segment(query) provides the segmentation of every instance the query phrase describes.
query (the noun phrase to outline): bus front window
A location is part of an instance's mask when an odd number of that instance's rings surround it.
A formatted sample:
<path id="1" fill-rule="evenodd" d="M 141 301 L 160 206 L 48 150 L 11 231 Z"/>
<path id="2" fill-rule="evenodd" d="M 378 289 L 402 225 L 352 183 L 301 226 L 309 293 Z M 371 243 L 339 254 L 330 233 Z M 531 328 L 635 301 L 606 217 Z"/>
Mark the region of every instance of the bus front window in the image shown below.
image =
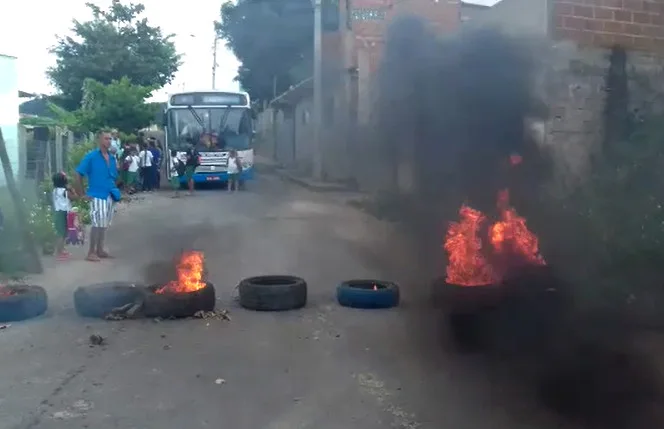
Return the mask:
<path id="1" fill-rule="evenodd" d="M 169 147 L 176 150 L 183 151 L 191 144 L 195 144 L 199 150 L 227 150 L 232 148 L 238 150 L 249 149 L 251 137 L 251 120 L 249 110 L 244 108 L 232 108 L 220 106 L 218 107 L 187 109 L 170 109 L 168 117 L 167 134 Z M 196 116 L 202 119 L 203 127 Z"/>

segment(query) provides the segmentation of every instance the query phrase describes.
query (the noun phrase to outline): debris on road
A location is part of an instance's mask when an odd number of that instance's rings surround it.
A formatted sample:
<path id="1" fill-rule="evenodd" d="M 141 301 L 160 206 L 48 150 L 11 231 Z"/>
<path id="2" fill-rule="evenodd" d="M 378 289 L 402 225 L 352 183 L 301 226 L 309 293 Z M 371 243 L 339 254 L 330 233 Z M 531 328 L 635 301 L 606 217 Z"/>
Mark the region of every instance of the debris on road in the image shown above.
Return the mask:
<path id="1" fill-rule="evenodd" d="M 208 319 L 225 320 L 230 321 L 231 319 L 228 311 L 226 310 L 205 311 L 201 310 L 196 312 L 193 316 L 194 318 L 207 320 Z"/>
<path id="2" fill-rule="evenodd" d="M 98 334 L 93 334 L 89 337 L 89 341 L 92 347 L 93 346 L 99 346 L 104 344 L 105 342 L 105 338 Z"/>
<path id="3" fill-rule="evenodd" d="M 142 300 L 138 302 L 134 302 L 112 309 L 110 313 L 105 316 L 105 320 L 111 320 L 116 321 L 128 319 L 132 319 L 140 317 L 140 311 L 142 308 L 143 304 Z"/>
<path id="4" fill-rule="evenodd" d="M 220 385 L 225 384 L 226 382 L 226 380 L 221 378 L 219 378 L 215 380 L 215 384 Z"/>

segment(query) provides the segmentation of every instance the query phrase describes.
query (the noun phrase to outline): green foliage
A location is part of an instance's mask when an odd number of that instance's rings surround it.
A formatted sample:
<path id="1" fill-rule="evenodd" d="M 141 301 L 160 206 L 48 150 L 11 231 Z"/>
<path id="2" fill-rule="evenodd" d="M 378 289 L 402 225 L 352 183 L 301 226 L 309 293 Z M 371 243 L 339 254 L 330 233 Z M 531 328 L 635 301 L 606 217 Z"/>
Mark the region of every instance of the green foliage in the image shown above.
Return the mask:
<path id="1" fill-rule="evenodd" d="M 30 231 L 37 243 L 41 245 L 44 249 L 52 248 L 57 238 L 57 234 L 55 230 L 53 218 L 53 212 L 50 205 L 36 204 L 30 209 L 28 223 Z"/>
<path id="2" fill-rule="evenodd" d="M 59 37 L 57 45 L 51 50 L 56 56 L 56 65 L 48 71 L 49 77 L 63 95 L 64 106 L 70 110 L 78 109 L 84 97 L 84 84 L 86 79 L 92 79 L 103 84 L 108 84 L 126 77 L 133 83 L 142 87 L 159 88 L 171 81 L 180 64 L 180 58 L 171 39 L 172 35 L 164 36 L 159 27 L 150 26 L 147 19 L 141 17 L 145 7 L 141 4 L 128 3 L 124 5 L 118 0 L 113 0 L 111 5 L 106 11 L 90 3 L 86 4 L 93 14 L 93 19 L 85 22 L 73 20 L 73 36 Z"/>
<path id="3" fill-rule="evenodd" d="M 300 80 L 301 76 L 293 77 L 290 72 L 293 67 L 312 58 L 313 48 L 313 9 L 311 0 L 239 0 L 235 3 L 229 1 L 221 6 L 221 21 L 215 25 L 219 36 L 227 42 L 227 46 L 232 50 L 242 64 L 238 71 L 237 81 L 257 100 L 270 100 L 273 96 L 273 82 L 276 77 L 277 93 L 281 93 Z"/>
<path id="4" fill-rule="evenodd" d="M 626 140 L 614 142 L 597 153 L 586 179 L 570 192 L 558 195 L 554 198 L 542 198 L 539 212 L 531 220 L 547 227 L 534 227 L 541 239 L 551 263 L 561 270 L 576 285 L 579 301 L 592 305 L 624 305 L 627 296 L 640 296 L 664 285 L 664 273 L 661 268 L 664 264 L 664 195 L 662 191 L 664 154 L 664 116 L 653 116 L 632 123 L 633 131 Z"/>
<path id="5" fill-rule="evenodd" d="M 156 115 L 155 106 L 144 102 L 145 100 L 155 88 L 132 84 L 128 78 L 124 77 L 107 85 L 91 79 L 85 79 L 84 90 L 85 95 L 81 109 L 75 112 L 76 117 L 81 129 L 92 132 L 106 128 L 115 128 L 126 134 L 132 134 L 149 125 L 154 119 Z"/>

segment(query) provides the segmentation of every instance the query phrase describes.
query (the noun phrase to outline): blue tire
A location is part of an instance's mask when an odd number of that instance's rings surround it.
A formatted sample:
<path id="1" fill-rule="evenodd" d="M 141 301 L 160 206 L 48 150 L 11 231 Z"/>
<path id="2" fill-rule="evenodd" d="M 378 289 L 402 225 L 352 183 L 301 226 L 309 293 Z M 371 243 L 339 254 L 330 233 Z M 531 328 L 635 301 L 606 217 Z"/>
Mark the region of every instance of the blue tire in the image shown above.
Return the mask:
<path id="1" fill-rule="evenodd" d="M 397 284 L 391 282 L 368 279 L 360 279 L 356 280 L 350 280 L 342 282 L 337 288 L 337 299 L 340 305 L 346 307 L 368 309 L 381 309 L 394 307 L 399 304 L 400 297 L 399 288 Z"/>

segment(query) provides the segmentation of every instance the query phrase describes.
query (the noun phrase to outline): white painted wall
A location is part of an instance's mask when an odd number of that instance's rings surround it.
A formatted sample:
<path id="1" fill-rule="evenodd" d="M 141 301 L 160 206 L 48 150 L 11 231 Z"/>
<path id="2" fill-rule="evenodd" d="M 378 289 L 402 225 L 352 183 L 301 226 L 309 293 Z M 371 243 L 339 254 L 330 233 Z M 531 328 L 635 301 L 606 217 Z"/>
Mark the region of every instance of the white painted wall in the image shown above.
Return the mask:
<path id="1" fill-rule="evenodd" d="M 19 169 L 19 155 L 18 132 L 19 110 L 17 60 L 15 57 L 0 54 L 0 126 L 6 144 L 13 173 L 16 177 Z M 5 173 L 0 165 L 0 186 L 5 186 Z"/>

